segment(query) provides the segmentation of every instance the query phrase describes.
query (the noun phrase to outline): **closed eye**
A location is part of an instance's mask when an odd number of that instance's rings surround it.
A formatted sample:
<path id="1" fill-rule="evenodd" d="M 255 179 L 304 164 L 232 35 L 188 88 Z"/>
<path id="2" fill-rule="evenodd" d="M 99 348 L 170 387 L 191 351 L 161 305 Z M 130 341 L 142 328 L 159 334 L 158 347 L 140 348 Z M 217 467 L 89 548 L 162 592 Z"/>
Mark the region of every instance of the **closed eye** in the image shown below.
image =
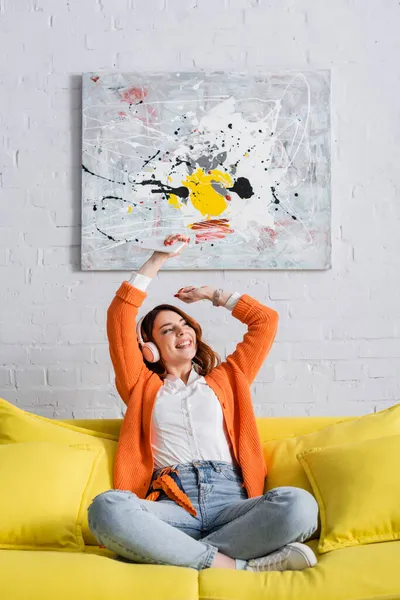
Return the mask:
<path id="1" fill-rule="evenodd" d="M 174 328 L 169 327 L 168 328 L 163 330 L 162 333 L 162 335 L 164 335 L 174 330 L 172 329 Z M 180 323 L 182 324 L 180 325 L 187 326 L 185 327 L 190 326 L 189 325 L 186 320 L 182 319 L 181 319 Z M 172 324 L 164 324 L 160 329 L 167 326 Z"/>
<path id="2" fill-rule="evenodd" d="M 167 333 L 171 333 L 169 332 L 173 331 L 173 327 L 168 327 L 168 328 L 163 330 L 160 334 L 164 335 Z M 190 327 L 189 323 L 183 319 L 181 319 L 180 324 L 184 326 L 185 327 Z M 166 324 L 161 326 L 160 329 L 167 326 L 167 325 L 171 325 L 171 323 L 166 323 Z"/>

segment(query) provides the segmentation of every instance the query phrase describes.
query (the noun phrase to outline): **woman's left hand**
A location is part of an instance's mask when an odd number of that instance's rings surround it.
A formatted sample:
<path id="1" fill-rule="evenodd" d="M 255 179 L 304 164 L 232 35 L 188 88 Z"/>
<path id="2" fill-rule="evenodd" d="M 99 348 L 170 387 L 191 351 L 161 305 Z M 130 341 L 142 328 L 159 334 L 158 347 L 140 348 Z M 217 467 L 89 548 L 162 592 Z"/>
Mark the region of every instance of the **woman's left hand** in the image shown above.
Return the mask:
<path id="1" fill-rule="evenodd" d="M 210 287 L 208 286 L 195 287 L 191 286 L 186 286 L 188 287 L 181 288 L 174 296 L 180 300 L 184 302 L 189 304 L 201 300 L 210 299 Z"/>

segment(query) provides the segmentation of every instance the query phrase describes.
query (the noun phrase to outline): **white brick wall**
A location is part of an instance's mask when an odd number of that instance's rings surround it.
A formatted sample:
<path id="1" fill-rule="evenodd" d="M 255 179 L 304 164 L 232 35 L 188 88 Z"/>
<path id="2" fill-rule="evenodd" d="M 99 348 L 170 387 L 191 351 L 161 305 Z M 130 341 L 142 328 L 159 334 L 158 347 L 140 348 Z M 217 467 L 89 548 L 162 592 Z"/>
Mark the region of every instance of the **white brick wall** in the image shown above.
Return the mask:
<path id="1" fill-rule="evenodd" d="M 249 70 L 332 68 L 332 103 L 333 269 L 326 272 L 162 272 L 154 283 L 143 310 L 163 301 L 173 301 L 172 294 L 182 285 L 211 283 L 251 294 L 279 310 L 281 319 L 277 340 L 252 389 L 257 415 L 361 414 L 386 407 L 400 400 L 400 304 L 399 97 L 400 7 L 397 0 L 339 0 L 335 3 L 306 0 L 117 0 L 0 0 L 0 306 L 0 396 L 38 413 L 58 417 L 119 417 L 125 409 L 114 387 L 105 331 L 105 311 L 118 285 L 129 273 L 84 273 L 79 270 L 80 216 L 80 122 L 81 100 L 80 75 L 82 71 L 222 69 Z M 202 322 L 207 341 L 222 354 L 231 351 L 244 330 L 242 325 L 231 321 L 230 315 L 204 305 L 193 305 L 187 310 Z"/>

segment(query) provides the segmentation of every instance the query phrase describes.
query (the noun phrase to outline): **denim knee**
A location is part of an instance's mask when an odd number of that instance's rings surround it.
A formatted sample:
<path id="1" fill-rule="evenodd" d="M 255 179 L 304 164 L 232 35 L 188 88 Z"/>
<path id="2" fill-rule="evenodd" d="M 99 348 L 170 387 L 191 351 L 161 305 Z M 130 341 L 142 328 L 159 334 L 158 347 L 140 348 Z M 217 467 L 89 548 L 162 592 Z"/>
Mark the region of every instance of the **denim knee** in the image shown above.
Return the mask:
<path id="1" fill-rule="evenodd" d="M 280 500 L 286 504 L 285 511 L 285 515 L 297 541 L 304 541 L 310 537 L 318 528 L 318 504 L 314 497 L 307 491 L 301 488 L 291 487 L 287 486 L 273 489 L 266 496 L 270 494 L 273 496 L 277 494 Z"/>
<path id="2" fill-rule="evenodd" d="M 118 520 L 118 509 L 128 498 L 131 504 L 132 500 L 137 498 L 132 492 L 128 491 L 111 489 L 96 496 L 92 501 L 87 510 L 88 516 L 88 523 L 91 530 L 99 528 L 103 530 L 108 529 L 111 522 L 117 518 Z"/>
<path id="3" fill-rule="evenodd" d="M 303 541 L 311 536 L 318 529 L 318 513 L 319 509 L 317 501 L 311 493 L 301 488 L 292 487 L 291 490 L 292 501 L 291 505 L 293 516 L 299 529 L 299 540 Z"/>

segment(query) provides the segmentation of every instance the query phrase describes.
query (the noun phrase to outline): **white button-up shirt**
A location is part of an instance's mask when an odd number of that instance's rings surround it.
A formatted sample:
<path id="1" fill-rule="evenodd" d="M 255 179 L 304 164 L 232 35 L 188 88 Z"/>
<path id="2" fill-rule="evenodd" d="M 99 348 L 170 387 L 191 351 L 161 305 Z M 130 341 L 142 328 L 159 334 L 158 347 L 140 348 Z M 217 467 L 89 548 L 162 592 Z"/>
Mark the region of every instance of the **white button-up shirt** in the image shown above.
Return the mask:
<path id="1" fill-rule="evenodd" d="M 193 366 L 187 384 L 173 375 L 167 375 L 157 395 L 153 412 L 151 427 L 151 441 L 155 468 L 201 460 L 214 460 L 232 462 L 232 455 L 224 424 L 222 408 L 216 395 L 206 382 L 204 377 L 198 374 Z M 145 291 L 152 278 L 135 273 L 130 280 L 131 285 Z M 241 294 L 233 293 L 224 306 L 232 311 L 236 305 Z"/>
<path id="2" fill-rule="evenodd" d="M 206 382 L 193 368 L 188 379 L 187 385 L 180 379 L 172 375 L 167 375 L 163 386 L 158 392 L 153 413 L 151 428 L 151 439 L 155 468 L 176 464 L 186 463 L 195 460 L 215 460 L 233 462 L 227 436 L 225 432 L 222 410 L 218 399 Z"/>

